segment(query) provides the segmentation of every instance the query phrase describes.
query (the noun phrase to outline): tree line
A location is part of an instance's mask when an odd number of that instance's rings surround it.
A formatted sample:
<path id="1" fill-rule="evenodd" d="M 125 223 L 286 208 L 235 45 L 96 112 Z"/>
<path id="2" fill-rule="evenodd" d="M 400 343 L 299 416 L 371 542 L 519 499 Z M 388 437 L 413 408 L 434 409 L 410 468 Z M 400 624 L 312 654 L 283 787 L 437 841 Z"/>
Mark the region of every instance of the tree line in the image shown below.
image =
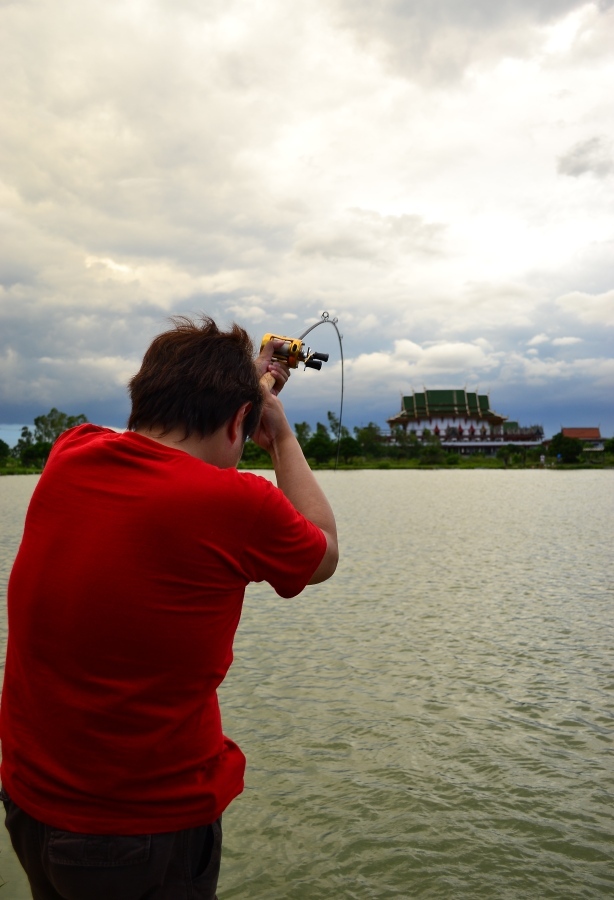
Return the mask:
<path id="1" fill-rule="evenodd" d="M 402 429 L 398 429 L 397 447 L 385 441 L 380 427 L 371 421 L 367 426 L 353 428 L 353 435 L 347 427 L 341 425 L 333 412 L 327 412 L 328 425 L 318 422 L 314 431 L 307 422 L 296 423 L 294 427 L 297 438 L 307 458 L 319 466 L 336 460 L 338 451 L 340 461 L 348 464 L 357 459 L 409 458 L 420 453 L 425 458 L 429 458 L 428 446 L 420 445 L 417 439 L 407 438 Z M 35 417 L 33 427 L 23 426 L 21 436 L 13 448 L 0 439 L 0 464 L 11 460 L 26 468 L 43 468 L 53 443 L 61 433 L 74 426 L 88 422 L 86 415 L 69 415 L 53 407 L 47 414 Z M 247 441 L 242 462 L 251 467 L 270 463 L 269 455 L 252 442 Z"/>
<path id="2" fill-rule="evenodd" d="M 319 466 L 334 462 L 337 458 L 346 464 L 365 456 L 380 458 L 388 448 L 384 445 L 381 428 L 372 422 L 362 428 L 355 427 L 353 436 L 347 427 L 340 425 L 338 417 L 330 410 L 327 414 L 328 424 L 317 423 L 314 431 L 307 422 L 295 423 L 294 428 L 297 439 L 307 459 Z M 241 463 L 253 467 L 270 464 L 269 455 L 249 439 L 245 446 Z"/>
<path id="3" fill-rule="evenodd" d="M 314 431 L 307 422 L 295 423 L 294 428 L 297 439 L 309 463 L 321 466 L 332 464 L 338 460 L 345 465 L 390 461 L 405 461 L 414 460 L 425 465 L 456 464 L 459 460 L 458 454 L 444 452 L 438 436 L 425 430 L 422 439 L 400 427 L 385 435 L 380 426 L 373 422 L 363 426 L 353 428 L 353 434 L 346 426 L 341 426 L 336 415 L 329 411 L 327 415 L 328 424 L 318 422 Z M 268 454 L 252 442 L 247 441 L 242 458 L 243 465 L 256 467 L 270 463 Z"/>
<path id="4" fill-rule="evenodd" d="M 457 452 L 449 452 L 442 447 L 438 436 L 425 430 L 421 439 L 397 426 L 389 436 L 376 423 L 370 422 L 365 426 L 354 427 L 353 432 L 341 425 L 337 416 L 329 410 L 326 424 L 318 422 L 314 430 L 307 422 L 294 423 L 296 438 L 310 463 L 320 466 L 333 465 L 336 460 L 345 465 L 391 461 L 413 461 L 425 465 L 458 465 L 462 459 Z M 73 416 L 52 407 L 49 413 L 34 418 L 33 427 L 23 426 L 19 440 L 13 448 L 0 438 L 0 466 L 5 468 L 10 465 L 36 469 L 43 468 L 56 438 L 69 428 L 89 421 L 83 414 Z M 575 464 L 583 462 L 584 445 L 579 441 L 559 433 L 548 443 L 547 456 L 565 464 Z M 536 465 L 545 451 L 543 447 L 526 449 L 511 445 L 502 445 L 497 452 L 497 458 L 506 466 Z M 270 465 L 270 456 L 252 441 L 247 440 L 242 458 L 242 466 L 256 468 Z M 607 459 L 614 453 L 614 438 L 604 442 Z"/>
<path id="5" fill-rule="evenodd" d="M 320 466 L 333 465 L 337 460 L 344 465 L 381 464 L 391 463 L 433 465 L 460 465 L 461 461 L 478 462 L 482 454 L 463 457 L 456 451 L 442 447 L 439 436 L 425 428 L 421 438 L 399 426 L 386 433 L 375 423 L 369 422 L 366 426 L 354 427 L 353 434 L 344 426 L 340 426 L 338 418 L 330 410 L 327 414 L 328 425 L 318 421 L 314 431 L 307 422 L 296 423 L 294 427 L 297 439 L 310 463 Z M 585 463 L 583 442 L 559 433 L 552 438 L 547 447 L 524 448 L 513 444 L 502 444 L 494 458 L 497 465 L 521 467 L 539 465 L 544 454 L 549 460 L 567 464 Z M 252 442 L 247 441 L 241 463 L 248 468 L 271 464 L 268 455 Z M 611 465 L 614 452 L 614 438 L 605 442 L 606 461 Z"/>
<path id="6" fill-rule="evenodd" d="M 42 468 L 46 462 L 54 442 L 63 432 L 77 425 L 87 423 L 88 419 L 82 414 L 72 416 L 53 408 L 45 415 L 41 415 L 35 418 L 33 424 L 33 429 L 25 425 L 21 430 L 21 434 L 15 446 L 11 448 L 6 442 L 0 439 L 0 460 L 6 464 L 9 460 L 14 460 L 22 466 L 28 468 Z"/>

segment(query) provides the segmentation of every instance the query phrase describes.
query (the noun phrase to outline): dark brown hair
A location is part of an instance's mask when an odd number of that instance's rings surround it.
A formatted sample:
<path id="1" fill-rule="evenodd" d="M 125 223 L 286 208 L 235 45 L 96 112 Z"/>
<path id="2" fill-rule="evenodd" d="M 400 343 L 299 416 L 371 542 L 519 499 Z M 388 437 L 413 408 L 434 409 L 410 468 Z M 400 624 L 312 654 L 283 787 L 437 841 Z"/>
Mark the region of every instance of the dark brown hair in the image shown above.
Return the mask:
<path id="1" fill-rule="evenodd" d="M 130 381 L 128 386 L 132 404 L 128 425 L 129 431 L 141 428 L 158 429 L 165 434 L 176 428 L 184 429 L 186 439 L 194 433 L 204 437 L 213 433 L 231 418 L 244 403 L 252 404 L 243 424 L 245 438 L 253 432 L 259 422 L 263 401 L 253 357 L 253 344 L 247 332 L 234 323 L 228 332 L 221 331 L 210 317 L 202 316 L 198 324 L 187 317 L 179 316 L 171 318 L 174 328 L 157 336 L 146 351 L 140 370 Z"/>

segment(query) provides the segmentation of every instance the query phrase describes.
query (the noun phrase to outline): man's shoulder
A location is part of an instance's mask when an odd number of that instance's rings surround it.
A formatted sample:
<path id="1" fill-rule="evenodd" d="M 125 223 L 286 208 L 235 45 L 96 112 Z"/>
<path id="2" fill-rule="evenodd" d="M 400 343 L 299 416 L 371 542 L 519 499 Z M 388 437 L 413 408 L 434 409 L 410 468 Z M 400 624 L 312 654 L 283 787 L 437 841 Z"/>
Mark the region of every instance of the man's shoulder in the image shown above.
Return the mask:
<path id="1" fill-rule="evenodd" d="M 105 435 L 111 436 L 120 433 L 112 429 L 101 426 L 91 423 L 85 423 L 73 427 L 61 433 L 54 442 L 54 448 L 60 446 L 79 441 L 87 441 Z"/>
<path id="2" fill-rule="evenodd" d="M 207 476 L 212 477 L 223 484 L 223 489 L 234 496 L 243 497 L 251 503 L 261 506 L 267 502 L 274 503 L 280 500 L 288 502 L 283 494 L 271 480 L 263 476 L 235 468 L 223 469 L 207 466 Z"/>

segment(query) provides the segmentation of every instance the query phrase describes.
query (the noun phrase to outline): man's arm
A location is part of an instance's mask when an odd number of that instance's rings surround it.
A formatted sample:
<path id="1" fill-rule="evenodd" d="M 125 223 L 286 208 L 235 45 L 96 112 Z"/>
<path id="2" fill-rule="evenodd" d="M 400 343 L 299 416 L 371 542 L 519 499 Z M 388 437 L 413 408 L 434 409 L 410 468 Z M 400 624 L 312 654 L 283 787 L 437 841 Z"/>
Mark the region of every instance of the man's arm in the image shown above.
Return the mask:
<path id="1" fill-rule="evenodd" d="M 279 488 L 298 511 L 323 531 L 327 541 L 327 547 L 323 558 L 308 584 L 320 583 L 331 577 L 338 563 L 338 549 L 336 523 L 331 507 L 308 464 L 300 446 L 288 422 L 281 402 L 270 389 L 270 381 L 265 374 L 262 379 L 264 399 L 264 408 L 258 428 L 251 438 L 271 455 Z"/>
<path id="2" fill-rule="evenodd" d="M 269 450 L 274 466 L 278 486 L 298 511 L 322 530 L 327 540 L 327 546 L 323 559 L 310 579 L 309 584 L 319 583 L 331 577 L 336 569 L 339 557 L 336 524 L 333 512 L 326 497 L 309 466 L 295 436 L 288 425 L 288 432 L 276 439 Z"/>

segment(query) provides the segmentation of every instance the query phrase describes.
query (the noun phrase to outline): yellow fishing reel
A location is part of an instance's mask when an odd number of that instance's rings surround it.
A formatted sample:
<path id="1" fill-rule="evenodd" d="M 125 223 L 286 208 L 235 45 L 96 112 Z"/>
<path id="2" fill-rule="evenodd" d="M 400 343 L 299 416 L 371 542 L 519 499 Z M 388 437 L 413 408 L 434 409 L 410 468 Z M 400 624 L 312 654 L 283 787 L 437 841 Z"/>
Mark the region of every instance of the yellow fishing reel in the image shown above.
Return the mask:
<path id="1" fill-rule="evenodd" d="M 283 336 L 270 333 L 266 333 L 262 338 L 261 351 L 269 341 L 284 342 L 276 348 L 272 357 L 278 361 L 286 363 L 290 369 L 296 369 L 299 363 L 303 363 L 305 367 L 320 370 L 323 362 L 327 362 L 330 354 L 315 352 L 305 345 L 302 339 Z"/>
<path id="2" fill-rule="evenodd" d="M 305 367 L 320 370 L 323 362 L 329 361 L 329 354 L 315 352 L 305 345 L 304 340 L 308 333 L 324 324 L 328 324 L 334 327 L 338 337 L 341 361 L 341 399 L 339 415 L 337 426 L 337 448 L 335 470 L 338 464 L 340 443 L 342 428 L 344 385 L 344 365 L 342 337 L 337 326 L 337 317 L 332 317 L 326 311 L 321 314 L 320 320 L 311 325 L 297 338 L 268 333 L 263 336 L 260 349 L 261 353 L 268 341 L 278 342 L 279 346 L 274 349 L 273 359 L 287 364 L 290 369 L 296 369 L 299 363 L 303 363 Z M 275 379 L 271 372 L 266 372 L 261 379 L 261 384 L 270 390 L 274 389 Z"/>

